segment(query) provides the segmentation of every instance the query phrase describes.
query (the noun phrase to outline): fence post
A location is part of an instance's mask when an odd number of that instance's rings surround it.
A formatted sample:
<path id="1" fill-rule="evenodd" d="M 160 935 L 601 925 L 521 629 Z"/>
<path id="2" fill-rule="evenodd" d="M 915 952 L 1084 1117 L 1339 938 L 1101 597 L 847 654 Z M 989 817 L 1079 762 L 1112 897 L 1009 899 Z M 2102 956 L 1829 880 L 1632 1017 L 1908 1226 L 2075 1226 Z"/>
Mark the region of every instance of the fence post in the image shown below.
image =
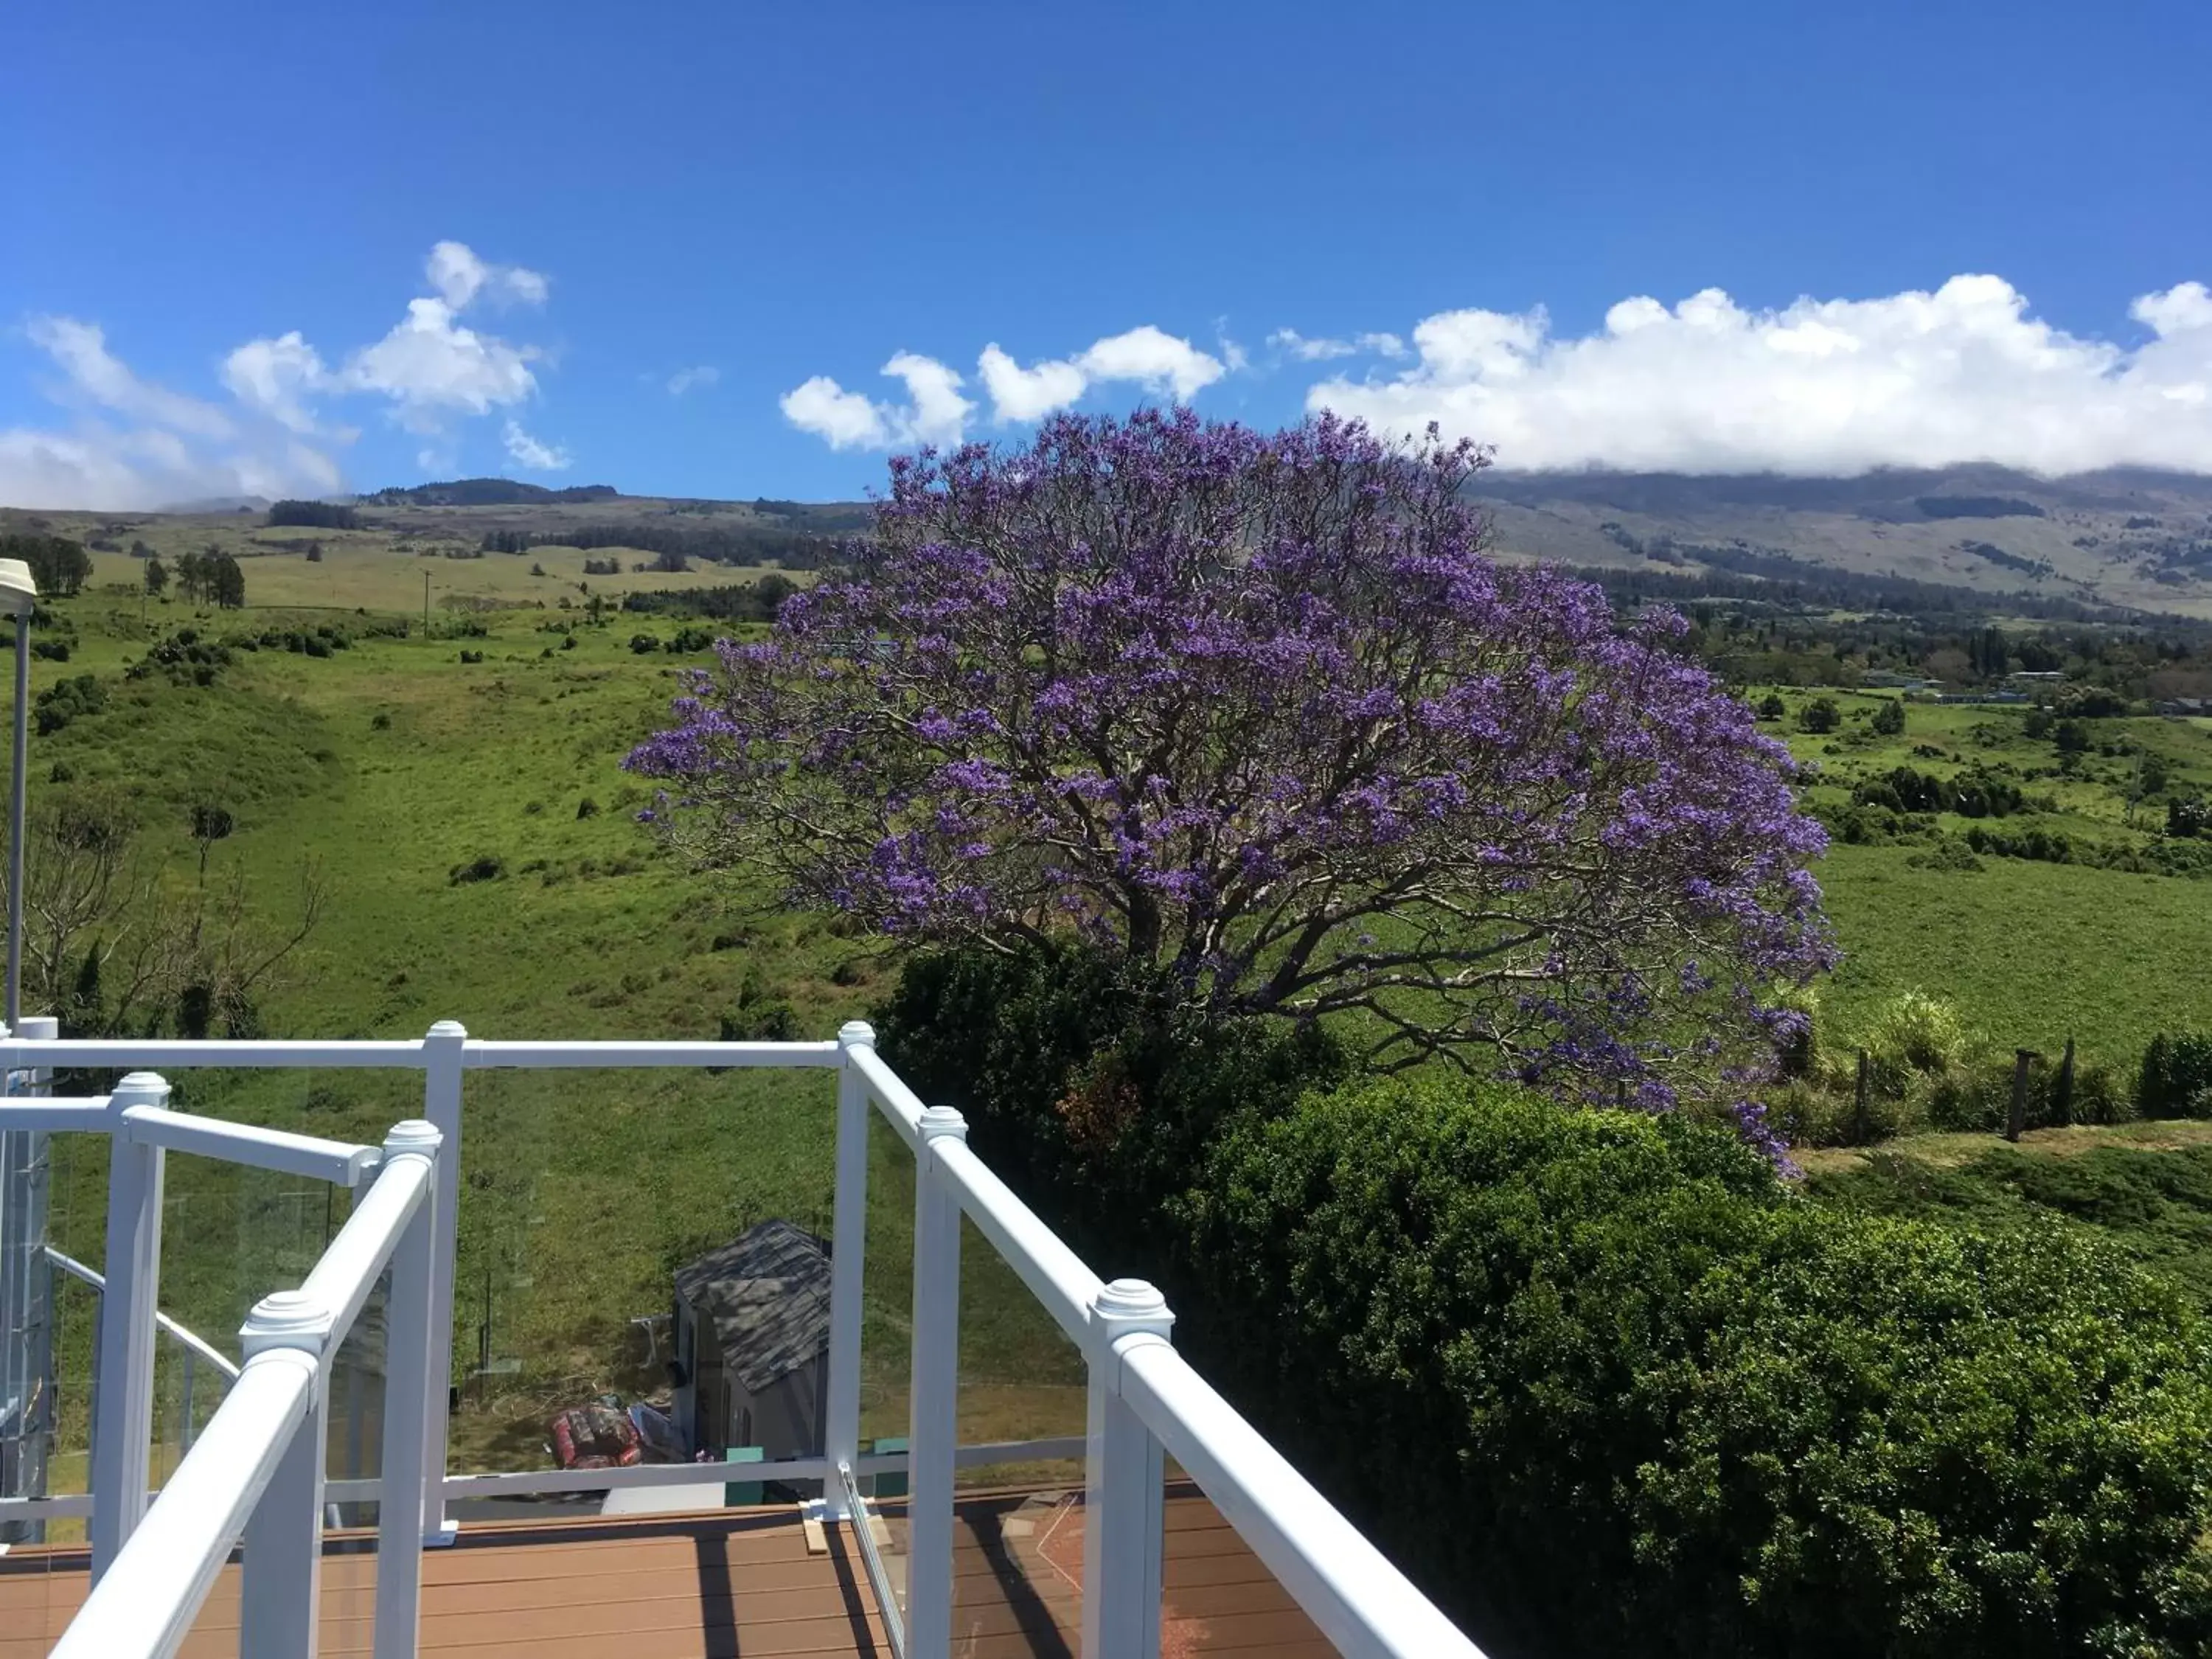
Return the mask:
<path id="1" fill-rule="evenodd" d="M 951 1649 L 955 1450 L 957 1443 L 957 1367 L 959 1342 L 960 1208 L 939 1170 L 936 1147 L 941 1141 L 965 1141 L 969 1127 L 960 1112 L 947 1107 L 930 1106 L 921 1113 L 921 1141 L 916 1162 L 908 1503 L 909 1532 L 906 1618 L 908 1659 L 949 1659 Z"/>
<path id="2" fill-rule="evenodd" d="M 384 1141 L 386 1171 L 401 1158 L 417 1158 L 433 1165 L 432 1188 L 402 1234 L 393 1251 L 386 1307 L 386 1396 L 382 1425 L 374 1605 L 374 1659 L 415 1659 L 419 1630 L 421 1552 L 429 1530 L 425 1523 L 434 1496 L 427 1489 L 434 1468 L 427 1462 L 428 1416 L 446 1402 L 431 1399 L 437 1376 L 431 1364 L 437 1297 L 434 1268 L 441 1135 L 428 1121 L 416 1120 L 396 1124 Z"/>
<path id="3" fill-rule="evenodd" d="M 2015 1050 L 2015 1066 L 2004 1138 L 2009 1142 L 2019 1142 L 2024 1129 L 2027 1088 L 2030 1064 L 2039 1056 L 2030 1050 L 2021 1048 Z"/>
<path id="4" fill-rule="evenodd" d="M 330 1315 L 300 1291 L 279 1291 L 258 1303 L 240 1332 L 246 1364 L 294 1364 L 307 1370 L 312 1381 L 304 1420 L 296 1425 L 269 1485 L 252 1511 L 245 1530 L 239 1652 L 241 1659 L 316 1659 L 324 1501 Z"/>
<path id="5" fill-rule="evenodd" d="M 1121 1355 L 1131 1345 L 1167 1341 L 1174 1320 L 1159 1291 L 1143 1280 L 1117 1279 L 1103 1286 L 1091 1306 L 1085 1550 L 1082 1601 L 1083 1659 L 1158 1659 L 1162 1603 L 1164 1458 L 1159 1443 L 1120 1396 Z"/>
<path id="6" fill-rule="evenodd" d="M 112 1564 L 143 1515 L 149 1486 L 165 1156 L 162 1148 L 134 1141 L 123 1115 L 134 1107 L 166 1105 L 170 1087 L 157 1073 L 132 1073 L 117 1083 L 109 1100 L 110 1167 L 104 1272 L 97 1339 L 100 1382 L 93 1426 L 90 1577 L 95 1584 Z"/>
<path id="7" fill-rule="evenodd" d="M 1869 1052 L 1862 1048 L 1857 1053 L 1854 1116 L 1854 1138 L 1856 1145 L 1865 1146 L 1870 1139 L 1869 1105 L 1870 1064 Z"/>
<path id="8" fill-rule="evenodd" d="M 833 1473 L 839 1461 L 850 1462 L 858 1457 L 860 1377 L 867 1199 L 869 1103 L 866 1082 L 851 1061 L 854 1050 L 874 1046 L 874 1032 L 865 1022 L 849 1022 L 837 1035 L 844 1059 L 838 1081 L 832 1253 L 832 1287 L 828 1389 L 825 1405 L 824 1456 Z M 842 1484 L 833 1475 L 823 1485 L 825 1516 L 833 1520 L 847 1519 L 848 1506 Z"/>
<path id="9" fill-rule="evenodd" d="M 459 1021 L 439 1021 L 425 1036 L 425 1118 L 440 1133 L 432 1230 L 431 1310 L 425 1383 L 424 1448 L 422 1467 L 424 1484 L 424 1538 L 429 1543 L 451 1543 L 457 1529 L 447 1520 L 442 1482 L 447 1473 L 462 1135 L 462 1082 L 467 1033 Z"/>

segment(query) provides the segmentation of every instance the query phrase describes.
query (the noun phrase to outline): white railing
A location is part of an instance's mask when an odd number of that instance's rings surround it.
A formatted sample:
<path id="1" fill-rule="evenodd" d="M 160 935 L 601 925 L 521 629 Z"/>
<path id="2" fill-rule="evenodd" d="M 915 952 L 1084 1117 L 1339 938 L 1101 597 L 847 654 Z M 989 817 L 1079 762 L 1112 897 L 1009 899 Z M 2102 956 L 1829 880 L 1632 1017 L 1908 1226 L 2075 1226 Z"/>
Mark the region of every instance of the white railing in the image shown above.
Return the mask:
<path id="1" fill-rule="evenodd" d="M 483 1042 L 444 1021 L 420 1042 L 137 1042 L 0 1039 L 0 1068 L 371 1067 L 422 1072 L 425 1122 L 402 1125 L 380 1150 L 170 1112 L 161 1078 L 137 1072 L 103 1099 L 0 1101 L 0 1129 L 102 1130 L 114 1137 L 93 1457 L 93 1595 L 57 1654 L 119 1658 L 171 1652 L 242 1528 L 246 1575 L 243 1650 L 252 1659 L 309 1654 L 325 1500 L 379 1500 L 376 1659 L 414 1655 L 422 1545 L 450 1540 L 449 1498 L 697 1483 L 698 1465 L 487 1474 L 445 1473 L 465 1074 L 488 1068 L 820 1067 L 838 1072 L 828 1399 L 821 1455 L 739 1466 L 745 1482 L 821 1483 L 825 1519 L 864 1523 L 852 1478 L 904 1469 L 908 1477 L 906 1607 L 884 1606 L 914 1659 L 950 1659 L 956 1469 L 1014 1456 L 1082 1455 L 1087 1468 L 1082 1649 L 1086 1659 L 1157 1659 L 1160 1637 L 1164 1456 L 1173 1455 L 1337 1649 L 1346 1656 L 1480 1659 L 1476 1649 L 1181 1358 L 1169 1339 L 1174 1321 L 1158 1291 L 1138 1280 L 1103 1281 L 970 1150 L 959 1112 L 924 1104 L 876 1052 L 871 1028 L 855 1022 L 830 1042 Z M 146 1505 L 162 1155 L 172 1148 L 369 1188 L 300 1292 L 265 1299 L 247 1323 L 244 1372 L 149 1511 Z M 960 1448 L 957 1437 L 960 1219 L 966 1216 L 1085 1356 L 1089 1400 L 1084 1441 Z M 863 1455 L 858 1435 L 870 1111 L 878 1112 L 916 1156 L 909 1453 Z M 393 1275 L 382 1472 L 376 1480 L 325 1481 L 321 1431 L 331 1357 L 388 1261 Z M 0 1514 L 52 1512 L 56 1500 L 0 1500 Z M 385 1499 L 416 1490 L 420 1504 Z"/>

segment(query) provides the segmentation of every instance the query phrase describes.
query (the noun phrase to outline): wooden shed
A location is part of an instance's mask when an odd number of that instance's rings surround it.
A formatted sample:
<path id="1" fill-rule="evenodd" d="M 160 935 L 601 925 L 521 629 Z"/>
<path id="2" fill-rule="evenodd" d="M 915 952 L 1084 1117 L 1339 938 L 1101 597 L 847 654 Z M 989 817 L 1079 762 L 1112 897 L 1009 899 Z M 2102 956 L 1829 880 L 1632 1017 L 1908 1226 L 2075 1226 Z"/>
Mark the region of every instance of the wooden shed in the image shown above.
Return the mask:
<path id="1" fill-rule="evenodd" d="M 730 1448 L 758 1447 L 769 1460 L 818 1455 L 823 1450 L 830 1320 L 830 1256 L 827 1242 L 784 1220 L 769 1220 L 678 1270 L 674 1280 L 675 1408 L 678 1430 L 692 1450 L 719 1457 Z"/>

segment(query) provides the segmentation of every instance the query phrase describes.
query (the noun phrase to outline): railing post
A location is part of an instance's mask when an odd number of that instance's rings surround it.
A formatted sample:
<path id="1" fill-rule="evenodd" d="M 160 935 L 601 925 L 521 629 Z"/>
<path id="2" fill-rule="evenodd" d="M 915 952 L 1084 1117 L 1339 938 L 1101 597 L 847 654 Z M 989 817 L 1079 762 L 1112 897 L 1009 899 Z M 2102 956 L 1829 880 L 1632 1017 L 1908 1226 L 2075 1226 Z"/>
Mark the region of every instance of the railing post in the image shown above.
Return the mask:
<path id="1" fill-rule="evenodd" d="M 433 1188 L 392 1251 L 386 1310 L 386 1387 L 380 1472 L 380 1491 L 374 1600 L 374 1659 L 415 1659 L 418 1632 L 422 1548 L 426 1536 L 428 1423 L 436 1373 L 431 1369 L 436 1306 L 435 1245 L 441 1135 L 428 1121 L 409 1121 L 395 1126 L 384 1142 L 387 1172 L 399 1158 L 417 1158 L 434 1165 Z"/>
<path id="2" fill-rule="evenodd" d="M 427 1368 L 422 1463 L 425 1542 L 450 1544 L 457 1529 L 446 1517 L 443 1482 L 447 1471 L 462 1135 L 462 1079 L 467 1033 L 459 1021 L 441 1021 L 433 1025 L 425 1039 L 425 1118 L 442 1137 L 437 1157 L 433 1227 L 432 1304 Z"/>
<path id="3" fill-rule="evenodd" d="M 939 1169 L 936 1148 L 942 1141 L 965 1141 L 969 1127 L 960 1112 L 932 1105 L 922 1111 L 916 1170 L 910 1392 L 908 1515 L 909 1531 L 906 1618 L 908 1659 L 949 1659 L 951 1646 L 955 1452 L 957 1443 L 957 1364 L 959 1341 L 960 1209 Z"/>
<path id="4" fill-rule="evenodd" d="M 151 1073 L 133 1073 L 117 1083 L 110 1100 L 109 1176 L 104 1276 L 97 1339 L 100 1383 L 92 1432 L 91 1578 L 97 1583 L 143 1515 L 149 1486 L 165 1154 L 161 1147 L 136 1142 L 127 1130 L 123 1114 L 135 1106 L 165 1106 L 171 1091 L 164 1079 Z"/>
<path id="5" fill-rule="evenodd" d="M 46 1255 L 51 1141 L 46 1132 L 15 1130 L 0 1133 L 0 1411 L 11 1401 L 20 1407 L 10 1424 L 0 1423 L 0 1498 L 43 1498 L 47 1494 L 47 1470 L 54 1418 L 52 1267 Z M 33 1096 L 51 1094 L 52 1070 L 42 1066 L 20 1070 L 5 1077 L 6 1092 Z M 9 1035 L 21 1040 L 51 1040 L 58 1035 L 58 1021 L 52 1017 L 27 1016 L 18 1019 Z M 44 1522 L 0 1522 L 0 1545 L 45 1541 Z"/>
<path id="6" fill-rule="evenodd" d="M 1120 1279 L 1103 1286 L 1091 1306 L 1085 1552 L 1082 1599 L 1083 1659 L 1158 1659 L 1162 1601 L 1164 1459 L 1160 1445 L 1120 1395 L 1121 1355 L 1130 1345 L 1166 1341 L 1174 1319 L 1159 1291 L 1145 1281 Z"/>
<path id="7" fill-rule="evenodd" d="M 315 1659 L 319 1631 L 319 1573 L 322 1553 L 328 1357 L 330 1315 L 299 1291 L 280 1291 L 261 1300 L 240 1332 L 246 1364 L 298 1364 L 313 1379 L 305 1419 L 295 1425 L 271 1480 L 252 1510 L 245 1529 L 240 1659 Z"/>
<path id="8" fill-rule="evenodd" d="M 861 1021 L 842 1026 L 837 1038 L 846 1057 L 838 1080 L 832 1259 L 832 1288 L 828 1384 L 824 1429 L 824 1455 L 830 1469 L 858 1457 L 860 1377 L 867 1199 L 869 1104 L 866 1081 L 851 1062 L 852 1050 L 874 1046 L 873 1029 Z M 830 1520 L 848 1519 L 848 1504 L 839 1480 L 824 1481 L 824 1512 Z"/>

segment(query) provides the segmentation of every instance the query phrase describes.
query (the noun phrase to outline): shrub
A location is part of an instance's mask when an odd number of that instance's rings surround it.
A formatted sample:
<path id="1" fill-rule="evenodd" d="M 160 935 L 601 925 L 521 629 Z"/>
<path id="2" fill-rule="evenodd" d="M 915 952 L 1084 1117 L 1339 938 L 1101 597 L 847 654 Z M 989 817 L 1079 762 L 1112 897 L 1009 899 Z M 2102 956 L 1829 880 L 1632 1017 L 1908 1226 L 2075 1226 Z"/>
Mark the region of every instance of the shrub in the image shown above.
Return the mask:
<path id="1" fill-rule="evenodd" d="M 1210 1139 L 1231 1116 L 1284 1110 L 1304 1086 L 1342 1078 L 1346 1057 L 1318 1028 L 1212 1018 L 1179 1003 L 1164 981 L 1137 978 L 1109 955 L 1075 946 L 1042 945 L 1009 954 L 975 949 L 930 951 L 908 960 L 890 1000 L 875 1012 L 881 1049 L 925 1098 L 958 1107 L 971 1118 L 971 1140 L 1007 1180 L 1082 1244 L 1114 1251 L 1121 1261 L 1185 1184 Z M 1156 1231 L 1139 1247 L 1150 1254 L 1133 1266 L 1167 1278 L 1173 1266 Z"/>
<path id="2" fill-rule="evenodd" d="M 58 662 L 68 662 L 72 653 L 69 641 L 60 640 L 38 639 L 32 642 L 30 649 L 32 656 L 36 659 Z"/>
<path id="3" fill-rule="evenodd" d="M 498 879 L 505 874 L 504 859 L 494 854 L 482 854 L 471 860 L 453 866 L 449 872 L 449 884 L 459 885 Z"/>
<path id="4" fill-rule="evenodd" d="M 100 713 L 107 707 L 108 695 L 106 689 L 94 675 L 88 673 L 58 681 L 36 695 L 33 702 L 38 733 L 43 737 L 61 731 L 77 718 Z"/>
<path id="5" fill-rule="evenodd" d="M 660 643 L 657 635 L 645 633 L 633 635 L 629 641 L 629 648 L 636 654 L 648 654 L 659 649 Z"/>
<path id="6" fill-rule="evenodd" d="M 1801 730 L 1809 734 L 1824 734 L 1834 731 L 1841 720 L 1838 707 L 1832 698 L 1824 696 L 1813 699 L 1798 710 L 1797 725 Z"/>
<path id="7" fill-rule="evenodd" d="M 1870 728 L 1875 733 L 1889 736 L 1900 735 L 1905 731 L 1905 706 L 1901 699 L 1887 699 L 1875 711 L 1869 723 Z"/>
<path id="8" fill-rule="evenodd" d="M 1966 1054 L 1969 1041 L 1966 1027 L 1954 1005 L 1917 990 L 1907 990 L 1882 1005 L 1862 1035 L 1862 1045 L 1869 1054 L 1877 1085 L 1893 1094 L 1904 1088 L 1908 1073 L 1935 1073 L 1959 1064 Z"/>
<path id="9" fill-rule="evenodd" d="M 2212 1518 L 2212 1397 L 2200 1321 L 2174 1291 L 2075 1231 L 2048 1224 L 2023 1237 L 1849 1212 L 1791 1199 L 1729 1136 L 1686 1122 L 1607 1113 L 1566 1115 L 1497 1088 L 1391 1081 L 1308 1098 L 1285 1119 L 1232 1126 L 1187 1206 L 1194 1271 L 1176 1338 L 1387 1551 L 1479 1634 L 1546 1653 L 1831 1656 L 2196 1655 L 2212 1637 L 2212 1583 L 2197 1547 Z"/>
<path id="10" fill-rule="evenodd" d="M 2212 1117 L 2212 1035 L 2185 1033 L 2172 1036 L 2159 1032 L 2148 1046 L 2138 1075 L 2136 1104 L 2139 1115 L 2147 1118 Z"/>

